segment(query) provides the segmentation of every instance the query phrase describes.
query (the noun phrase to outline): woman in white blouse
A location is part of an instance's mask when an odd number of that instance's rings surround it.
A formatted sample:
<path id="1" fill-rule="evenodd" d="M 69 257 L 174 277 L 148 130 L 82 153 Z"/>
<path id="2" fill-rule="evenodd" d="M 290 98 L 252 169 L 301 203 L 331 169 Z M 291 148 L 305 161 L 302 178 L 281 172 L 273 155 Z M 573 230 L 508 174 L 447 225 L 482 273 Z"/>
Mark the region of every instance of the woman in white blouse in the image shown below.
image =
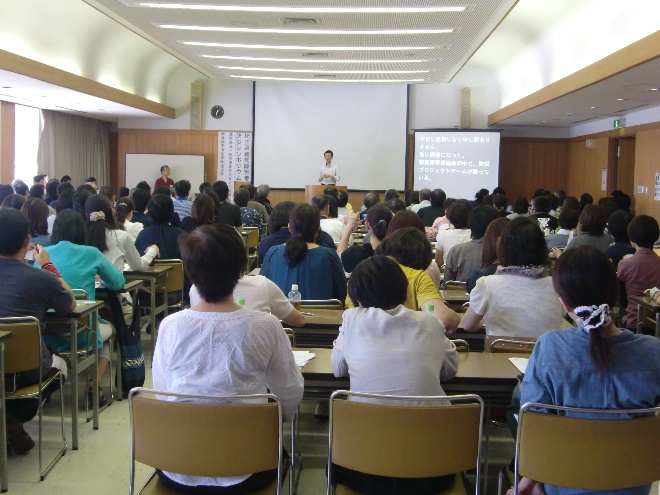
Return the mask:
<path id="1" fill-rule="evenodd" d="M 408 281 L 398 264 L 386 256 L 376 255 L 361 262 L 352 272 L 348 284 L 348 294 L 356 307 L 345 311 L 339 335 L 334 344 L 331 358 L 334 376 L 350 376 L 350 390 L 390 395 L 433 396 L 445 395 L 440 381 L 455 377 L 458 367 L 458 356 L 455 346 L 445 335 L 444 326 L 433 314 L 406 308 L 403 304 L 406 300 Z M 431 494 L 440 492 L 452 483 L 454 475 L 428 478 L 406 479 L 369 475 L 337 466 L 333 468 L 338 481 L 363 494 L 402 493 Z"/>
<path id="2" fill-rule="evenodd" d="M 122 197 L 117 200 L 115 208 L 115 219 L 117 227 L 127 232 L 131 237 L 134 243 L 137 238 L 138 234 L 142 231 L 144 227 L 142 223 L 138 222 L 132 222 L 133 213 L 135 209 L 135 205 L 131 199 L 127 197 Z"/>
<path id="3" fill-rule="evenodd" d="M 157 245 L 150 246 L 142 257 L 138 252 L 130 234 L 116 227 L 111 204 L 105 196 L 97 195 L 89 197 L 85 205 L 87 232 L 87 244 L 98 248 L 114 266 L 123 271 L 125 262 L 133 270 L 141 270 L 147 267 L 160 254 Z"/>
<path id="4" fill-rule="evenodd" d="M 153 363 L 153 387 L 159 390 L 192 394 L 239 395 L 263 393 L 269 390 L 280 398 L 285 419 L 292 418 L 303 395 L 303 378 L 296 364 L 288 339 L 277 318 L 273 315 L 240 307 L 233 301 L 232 293 L 248 260 L 242 240 L 231 227 L 217 224 L 202 226 L 189 233 L 181 234 L 178 241 L 185 268 L 201 297 L 191 308 L 169 316 L 161 322 Z M 262 489 L 277 478 L 277 469 L 263 472 L 223 478 L 198 477 L 159 471 L 159 478 L 174 491 L 187 492 L 193 487 L 204 487 L 200 493 L 224 493 L 223 488 L 232 493 L 248 493 Z M 177 400 L 171 396 L 166 400 Z"/>

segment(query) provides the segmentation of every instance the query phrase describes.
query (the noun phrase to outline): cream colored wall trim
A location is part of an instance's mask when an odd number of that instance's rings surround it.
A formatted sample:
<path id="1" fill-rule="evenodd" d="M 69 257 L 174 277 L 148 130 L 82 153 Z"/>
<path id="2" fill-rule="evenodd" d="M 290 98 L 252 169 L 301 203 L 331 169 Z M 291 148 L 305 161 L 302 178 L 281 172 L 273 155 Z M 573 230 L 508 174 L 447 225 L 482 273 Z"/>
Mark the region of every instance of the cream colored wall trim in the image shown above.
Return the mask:
<path id="1" fill-rule="evenodd" d="M 660 56 L 660 30 L 594 63 L 531 94 L 493 113 L 488 116 L 488 125 L 493 125 L 519 114 L 591 85 Z"/>
<path id="2" fill-rule="evenodd" d="M 175 109 L 171 107 L 145 98 L 92 80 L 6 51 L 0 49 L 0 68 L 83 93 L 172 119 L 175 119 Z"/>

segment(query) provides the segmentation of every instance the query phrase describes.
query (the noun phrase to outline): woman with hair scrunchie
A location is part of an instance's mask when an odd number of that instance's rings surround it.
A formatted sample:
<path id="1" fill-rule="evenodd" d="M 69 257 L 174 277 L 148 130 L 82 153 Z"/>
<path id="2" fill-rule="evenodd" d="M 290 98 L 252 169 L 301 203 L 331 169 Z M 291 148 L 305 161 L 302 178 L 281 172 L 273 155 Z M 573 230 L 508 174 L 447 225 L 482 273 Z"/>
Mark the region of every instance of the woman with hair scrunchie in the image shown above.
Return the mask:
<path id="1" fill-rule="evenodd" d="M 521 403 L 534 402 L 563 406 L 599 409 L 630 409 L 656 407 L 660 402 L 660 340 L 652 336 L 637 334 L 625 329 L 618 329 L 611 316 L 611 309 L 617 299 L 617 278 L 612 264 L 599 249 L 593 246 L 581 246 L 564 252 L 555 265 L 553 272 L 553 284 L 563 306 L 576 323 L 576 328 L 549 332 L 539 337 L 528 364 L 522 385 Z M 519 484 L 520 494 L 537 494 L 558 495 L 594 493 L 547 485 L 524 478 Z M 621 490 L 599 491 L 598 494 L 625 495 L 649 494 L 650 485 Z"/>
<path id="2" fill-rule="evenodd" d="M 340 256 L 343 265 L 346 272 L 352 272 L 355 267 L 362 261 L 373 256 L 376 250 L 386 235 L 391 221 L 393 217 L 392 211 L 386 205 L 377 205 L 369 208 L 365 222 L 366 231 L 370 234 L 369 242 L 365 242 L 361 245 L 348 246 L 349 239 L 353 230 L 357 225 L 359 217 L 356 213 L 350 213 L 347 217 L 340 242 L 337 251 Z"/>

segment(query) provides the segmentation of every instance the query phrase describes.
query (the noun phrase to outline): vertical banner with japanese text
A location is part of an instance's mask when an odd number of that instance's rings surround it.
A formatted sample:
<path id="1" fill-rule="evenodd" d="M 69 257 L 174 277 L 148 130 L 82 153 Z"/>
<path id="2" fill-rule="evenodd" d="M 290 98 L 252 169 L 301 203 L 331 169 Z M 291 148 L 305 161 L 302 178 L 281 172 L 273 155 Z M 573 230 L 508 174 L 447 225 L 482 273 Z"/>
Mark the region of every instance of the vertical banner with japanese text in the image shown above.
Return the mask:
<path id="1" fill-rule="evenodd" d="M 233 195 L 235 181 L 252 182 L 252 132 L 220 131 L 218 139 L 218 156 L 217 179 L 224 181 L 228 184 L 230 192 L 230 200 Z"/>

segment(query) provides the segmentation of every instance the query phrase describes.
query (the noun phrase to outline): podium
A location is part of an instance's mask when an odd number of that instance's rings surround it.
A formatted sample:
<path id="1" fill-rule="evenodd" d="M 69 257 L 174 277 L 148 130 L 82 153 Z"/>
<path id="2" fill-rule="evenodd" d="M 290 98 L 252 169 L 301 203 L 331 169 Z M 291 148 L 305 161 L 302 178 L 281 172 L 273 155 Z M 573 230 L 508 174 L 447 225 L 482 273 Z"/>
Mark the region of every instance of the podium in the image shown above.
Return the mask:
<path id="1" fill-rule="evenodd" d="M 322 195 L 325 188 L 330 186 L 323 185 L 317 184 L 319 185 L 305 185 L 305 202 L 310 203 L 312 198 L 318 195 Z M 347 187 L 348 186 L 337 185 L 332 186 L 339 190 L 344 190 L 342 191 L 348 192 Z"/>

